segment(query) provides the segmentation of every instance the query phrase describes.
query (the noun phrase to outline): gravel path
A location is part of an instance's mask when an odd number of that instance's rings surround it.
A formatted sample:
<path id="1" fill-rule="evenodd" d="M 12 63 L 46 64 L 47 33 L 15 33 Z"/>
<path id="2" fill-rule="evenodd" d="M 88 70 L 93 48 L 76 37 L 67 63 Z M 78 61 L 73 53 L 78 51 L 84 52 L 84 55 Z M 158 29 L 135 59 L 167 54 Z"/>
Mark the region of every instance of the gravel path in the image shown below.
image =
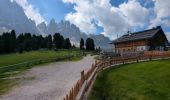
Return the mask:
<path id="1" fill-rule="evenodd" d="M 24 77 L 24 78 L 17 87 L 13 89 L 8 93 L 7 94 L 0 97 L 0 100 L 63 100 L 64 97 L 66 93 L 68 93 L 70 89 L 80 77 L 80 73 L 82 70 L 86 70 L 89 69 L 94 61 L 94 57 L 90 56 L 86 56 L 88 57 L 84 57 L 82 60 L 74 62 L 58 62 L 46 65 L 40 67 L 36 67 L 31 69 L 18 77 Z M 26 79 L 30 77 L 30 79 L 28 80 Z"/>

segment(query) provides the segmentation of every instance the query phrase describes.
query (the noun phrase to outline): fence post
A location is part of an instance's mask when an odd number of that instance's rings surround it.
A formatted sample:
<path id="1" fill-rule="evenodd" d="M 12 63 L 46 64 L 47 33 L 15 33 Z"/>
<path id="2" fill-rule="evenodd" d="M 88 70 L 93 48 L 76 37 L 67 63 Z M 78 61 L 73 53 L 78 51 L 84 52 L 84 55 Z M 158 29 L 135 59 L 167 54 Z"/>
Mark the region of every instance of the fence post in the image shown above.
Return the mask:
<path id="1" fill-rule="evenodd" d="M 78 93 L 80 89 L 80 81 L 79 79 L 77 83 L 79 84 L 77 84 L 78 86 Z"/>
<path id="2" fill-rule="evenodd" d="M 74 100 L 74 89 L 72 87 L 72 100 Z"/>
<path id="3" fill-rule="evenodd" d="M 97 64 L 97 60 L 95 60 L 95 66 Z"/>
<path id="4" fill-rule="evenodd" d="M 69 97 L 67 93 L 66 98 L 66 100 L 69 100 Z"/>
<path id="5" fill-rule="evenodd" d="M 85 80 L 84 69 L 81 73 L 81 81 L 82 83 L 80 84 L 83 84 Z"/>
<path id="6" fill-rule="evenodd" d="M 139 57 L 136 57 L 137 64 L 139 61 Z"/>
<path id="7" fill-rule="evenodd" d="M 92 68 L 96 67 L 94 66 L 96 65 L 92 64 Z"/>
<path id="8" fill-rule="evenodd" d="M 71 91 L 70 89 L 69 96 L 69 100 L 73 100 L 71 98 Z"/>
<path id="9" fill-rule="evenodd" d="M 111 60 L 112 59 L 109 59 L 109 63 L 110 67 L 112 63 Z"/>
<path id="10" fill-rule="evenodd" d="M 152 59 L 152 55 L 150 55 L 149 58 L 150 62 Z"/>

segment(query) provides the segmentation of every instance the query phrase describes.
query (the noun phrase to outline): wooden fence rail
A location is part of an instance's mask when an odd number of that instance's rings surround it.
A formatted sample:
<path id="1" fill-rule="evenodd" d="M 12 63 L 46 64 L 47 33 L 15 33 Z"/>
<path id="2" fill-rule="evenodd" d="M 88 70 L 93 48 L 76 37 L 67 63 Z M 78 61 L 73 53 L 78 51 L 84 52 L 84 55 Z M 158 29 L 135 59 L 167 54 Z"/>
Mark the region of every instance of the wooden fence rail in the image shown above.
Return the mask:
<path id="1" fill-rule="evenodd" d="M 87 72 L 83 71 L 81 73 L 81 77 L 76 83 L 70 90 L 70 91 L 64 98 L 64 100 L 82 100 L 83 95 L 86 90 L 88 89 L 91 84 L 93 80 L 94 75 L 96 74 L 98 70 L 100 70 L 109 66 L 111 66 L 119 64 L 131 63 L 144 61 L 157 60 L 157 59 L 170 58 L 170 52 L 159 52 L 155 51 L 157 52 L 147 52 L 143 54 L 145 55 L 132 57 L 127 57 L 125 58 L 119 57 L 105 61 L 96 61 L 94 65 L 93 63 L 91 67 Z M 81 95 L 79 95 L 80 97 L 78 99 L 76 98 L 81 91 Z M 90 81 L 85 81 L 88 80 Z"/>

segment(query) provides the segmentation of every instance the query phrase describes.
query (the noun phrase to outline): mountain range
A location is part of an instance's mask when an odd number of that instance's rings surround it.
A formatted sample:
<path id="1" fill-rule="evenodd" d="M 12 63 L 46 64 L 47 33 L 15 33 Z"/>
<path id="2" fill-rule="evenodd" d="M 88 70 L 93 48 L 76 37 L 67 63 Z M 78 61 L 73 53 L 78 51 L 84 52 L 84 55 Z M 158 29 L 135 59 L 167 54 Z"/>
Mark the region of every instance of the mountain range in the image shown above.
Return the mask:
<path id="1" fill-rule="evenodd" d="M 24 11 L 15 1 L 11 2 L 10 0 L 0 0 L 0 34 L 2 34 L 2 33 L 10 30 L 15 29 L 15 30 L 17 34 L 24 33 L 28 32 L 34 34 L 46 36 L 50 34 L 59 33 L 65 37 L 63 38 L 70 38 L 71 42 L 78 47 L 80 39 L 82 38 L 85 40 L 89 37 L 93 38 L 95 42 L 95 44 L 98 48 L 99 46 L 103 49 L 110 49 L 112 48 L 110 44 L 109 43 L 111 42 L 108 37 L 106 37 L 102 34 L 96 35 L 92 34 L 88 35 L 80 31 L 80 29 L 76 26 L 67 21 L 62 21 L 58 23 L 53 19 L 47 24 L 44 22 L 41 23 L 36 26 L 35 22 L 30 19 L 25 15 Z"/>
<path id="2" fill-rule="evenodd" d="M 0 0 L 0 27 L 6 27 L 6 29 L 15 29 L 16 32 L 19 33 L 29 32 L 35 34 L 39 33 L 38 28 L 37 30 L 35 22 L 27 18 L 27 17 L 24 12 L 24 11 L 15 1 L 11 2 L 10 0 Z"/>
<path id="3" fill-rule="evenodd" d="M 62 21 L 58 23 L 56 23 L 54 19 L 52 19 L 49 24 L 45 24 L 45 22 L 43 22 L 38 25 L 37 26 L 37 27 L 41 33 L 42 34 L 46 35 L 50 34 L 59 33 L 65 37 L 66 38 L 70 38 L 70 39 L 72 43 L 73 44 L 77 46 L 79 45 L 79 42 L 82 37 L 85 40 L 89 37 L 93 39 L 95 41 L 95 45 L 98 47 L 101 47 L 103 49 L 110 49 L 112 48 L 110 44 L 109 43 L 111 42 L 108 37 L 106 37 L 102 34 L 96 35 L 92 34 L 88 35 L 80 31 L 80 29 L 73 24 L 72 24 L 68 21 Z"/>

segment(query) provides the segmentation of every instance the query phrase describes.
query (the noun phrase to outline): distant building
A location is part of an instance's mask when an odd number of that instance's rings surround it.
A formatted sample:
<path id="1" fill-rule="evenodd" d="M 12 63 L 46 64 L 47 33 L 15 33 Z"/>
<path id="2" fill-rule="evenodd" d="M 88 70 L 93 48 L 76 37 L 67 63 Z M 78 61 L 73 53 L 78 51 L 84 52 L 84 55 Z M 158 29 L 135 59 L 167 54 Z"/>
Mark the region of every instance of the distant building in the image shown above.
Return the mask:
<path id="1" fill-rule="evenodd" d="M 151 29 L 143 31 L 133 33 L 129 33 L 124 35 L 117 39 L 112 42 L 113 43 L 110 43 L 115 45 L 115 49 L 116 53 L 120 54 L 134 52 L 139 52 L 146 51 L 157 50 L 162 51 L 166 50 L 166 48 L 169 43 L 161 27 L 162 26 L 158 26 L 158 27 Z"/>

